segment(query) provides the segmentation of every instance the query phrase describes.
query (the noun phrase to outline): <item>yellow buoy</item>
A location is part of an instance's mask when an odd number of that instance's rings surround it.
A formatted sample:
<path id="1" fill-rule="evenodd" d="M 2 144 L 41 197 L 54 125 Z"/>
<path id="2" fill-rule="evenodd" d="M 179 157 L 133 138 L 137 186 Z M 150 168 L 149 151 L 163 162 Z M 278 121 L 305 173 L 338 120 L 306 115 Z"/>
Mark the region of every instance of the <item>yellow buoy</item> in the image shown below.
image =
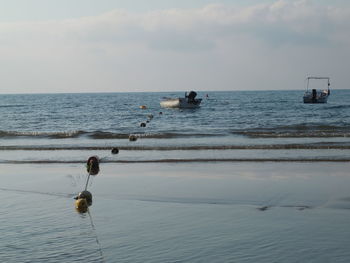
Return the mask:
<path id="1" fill-rule="evenodd" d="M 88 204 L 86 200 L 87 199 L 78 199 L 77 201 L 76 199 L 75 206 L 76 210 L 80 213 L 86 213 L 88 209 Z"/>
<path id="2" fill-rule="evenodd" d="M 143 105 L 142 105 L 138 108 L 143 109 L 147 109 L 147 106 Z"/>

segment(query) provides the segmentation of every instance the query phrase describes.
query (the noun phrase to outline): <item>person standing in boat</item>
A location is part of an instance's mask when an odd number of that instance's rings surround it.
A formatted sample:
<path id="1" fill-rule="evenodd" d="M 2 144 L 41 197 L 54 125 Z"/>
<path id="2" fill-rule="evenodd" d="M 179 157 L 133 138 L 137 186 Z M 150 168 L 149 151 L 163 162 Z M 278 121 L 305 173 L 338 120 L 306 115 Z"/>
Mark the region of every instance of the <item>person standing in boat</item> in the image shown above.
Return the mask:
<path id="1" fill-rule="evenodd" d="M 313 103 L 317 102 L 317 93 L 316 89 L 312 89 L 312 101 Z"/>

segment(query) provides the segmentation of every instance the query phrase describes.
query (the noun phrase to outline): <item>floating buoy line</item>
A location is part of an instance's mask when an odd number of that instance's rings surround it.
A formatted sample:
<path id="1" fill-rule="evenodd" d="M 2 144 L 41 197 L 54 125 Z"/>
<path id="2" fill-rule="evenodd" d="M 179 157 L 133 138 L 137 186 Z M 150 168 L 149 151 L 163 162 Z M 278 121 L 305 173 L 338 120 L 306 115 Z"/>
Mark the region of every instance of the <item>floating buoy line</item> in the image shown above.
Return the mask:
<path id="1" fill-rule="evenodd" d="M 91 176 L 96 176 L 99 172 L 100 171 L 99 164 L 100 160 L 99 160 L 98 156 L 92 156 L 90 157 L 89 157 L 86 164 L 86 168 L 88 173 L 84 190 L 79 193 L 74 199 L 76 199 L 75 206 L 76 210 L 80 213 L 85 213 L 88 211 L 88 207 L 92 205 L 92 194 L 87 189 L 89 181 Z"/>
<path id="2" fill-rule="evenodd" d="M 91 227 L 94 234 L 102 262 L 105 262 L 101 245 L 97 234 L 92 215 L 89 209 L 90 206 L 92 206 L 93 200 L 92 193 L 88 189 L 89 184 L 91 176 L 95 176 L 99 174 L 100 170 L 100 161 L 106 157 L 100 159 L 98 156 L 92 156 L 87 159 L 86 166 L 87 175 L 86 179 L 85 186 L 82 191 L 77 194 L 54 193 L 50 192 L 33 191 L 29 190 L 13 189 L 0 187 L 0 190 L 5 191 L 17 192 L 22 193 L 28 193 L 46 195 L 62 197 L 67 198 L 74 198 L 75 200 L 74 206 L 77 212 L 81 214 L 88 214 L 90 221 Z M 139 127 L 144 128 L 152 121 L 154 117 L 153 114 L 147 114 L 145 120 L 139 124 Z M 129 134 L 129 142 L 137 141 L 138 138 L 142 137 L 142 134 Z M 119 153 L 119 148 L 115 147 L 111 149 L 111 153 L 115 155 Z M 144 110 L 147 109 L 147 106 L 141 104 L 140 109 Z M 163 114 L 163 112 L 159 112 L 159 116 Z"/>
<path id="3" fill-rule="evenodd" d="M 99 165 L 100 159 L 96 156 L 92 156 L 87 160 L 86 167 L 88 172 L 88 176 L 87 176 L 84 190 L 80 192 L 76 197 L 75 194 L 58 193 L 50 192 L 45 192 L 32 190 L 28 190 L 8 188 L 0 187 L 0 190 L 3 191 L 34 194 L 54 196 L 66 198 L 72 198 L 72 196 L 75 200 L 75 208 L 79 213 L 83 214 L 87 213 L 89 217 L 90 223 L 92 230 L 92 232 L 97 244 L 99 253 L 101 258 L 101 262 L 105 262 L 104 258 L 103 253 L 102 247 L 98 237 L 91 212 L 90 213 L 89 208 L 92 204 L 92 196 L 91 192 L 87 190 L 88 185 L 90 176 L 94 176 L 98 174 L 100 170 Z"/>
<path id="4" fill-rule="evenodd" d="M 88 184 L 91 176 L 95 176 L 99 173 L 100 169 L 99 166 L 100 160 L 98 156 L 92 156 L 90 157 L 89 157 L 86 164 L 86 168 L 88 173 L 84 190 L 79 193 L 76 197 L 73 198 L 77 201 L 75 201 L 75 208 L 78 212 L 83 214 L 86 213 L 88 214 L 90 221 L 90 222 L 100 254 L 102 262 L 105 262 L 104 259 L 102 248 L 97 235 L 95 225 L 94 225 L 92 216 L 90 212 L 89 208 L 92 204 L 92 196 L 91 192 L 87 190 Z"/>
<path id="5" fill-rule="evenodd" d="M 139 127 L 144 128 L 153 120 L 154 116 L 154 115 L 150 113 L 146 115 L 146 120 L 139 123 Z M 131 142 L 137 141 L 138 138 L 143 137 L 142 134 L 129 134 L 128 140 Z M 138 107 L 143 110 L 147 109 L 149 108 L 145 105 L 142 105 Z M 164 112 L 159 112 L 159 115 L 162 115 L 163 113 Z M 112 153 L 115 154 L 119 152 L 114 153 L 112 148 Z"/>

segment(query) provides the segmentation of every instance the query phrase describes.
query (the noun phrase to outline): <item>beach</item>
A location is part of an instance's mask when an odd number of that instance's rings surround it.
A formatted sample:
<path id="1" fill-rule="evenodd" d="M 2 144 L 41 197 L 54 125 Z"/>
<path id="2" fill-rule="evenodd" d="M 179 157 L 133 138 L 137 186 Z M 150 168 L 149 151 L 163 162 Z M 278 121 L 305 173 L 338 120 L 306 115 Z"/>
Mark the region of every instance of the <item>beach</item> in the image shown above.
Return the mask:
<path id="1" fill-rule="evenodd" d="M 336 90 L 326 105 L 303 104 L 299 91 L 221 92 L 208 92 L 200 107 L 196 109 L 160 109 L 159 102 L 163 96 L 184 96 L 179 92 L 171 94 L 159 93 L 35 94 L 1 95 L 0 113 L 2 117 L 2 126 L 0 130 L 0 192 L 2 203 L 0 210 L 0 262 L 7 262 L 215 262 L 348 262 L 350 258 L 348 220 L 350 209 L 350 197 L 347 189 L 350 184 L 350 137 L 349 120 L 350 98 L 348 90 Z M 74 198 L 85 188 L 88 175 L 86 164 L 90 156 L 99 156 L 100 172 L 89 180 L 87 190 L 91 192 L 93 201 L 86 214 L 76 211 Z M 128 140 L 132 134 L 137 140 Z"/>
<path id="2" fill-rule="evenodd" d="M 2 2 L 0 20 L 1 81 L 0 86 L 0 263 L 248 263 L 350 263 L 350 90 L 347 77 L 350 66 L 350 26 L 350 1 L 276 0 L 268 1 L 254 0 L 114 1 L 110 0 L 90 1 L 11 0 Z"/>
<path id="3" fill-rule="evenodd" d="M 1 258 L 4 262 L 71 262 L 83 260 L 90 262 L 302 262 L 346 262 L 350 259 L 349 246 L 350 231 L 347 226 L 350 206 L 350 198 L 348 192 L 350 163 L 344 162 L 337 163 L 291 162 L 231 162 L 119 164 L 101 162 L 99 174 L 90 181 L 88 189 L 93 194 L 93 203 L 87 214 L 81 214 L 75 211 L 73 197 L 83 189 L 87 175 L 84 164 L 1 164 L 1 197 L 3 204 L 1 214 L 2 239 L 0 244 Z"/>

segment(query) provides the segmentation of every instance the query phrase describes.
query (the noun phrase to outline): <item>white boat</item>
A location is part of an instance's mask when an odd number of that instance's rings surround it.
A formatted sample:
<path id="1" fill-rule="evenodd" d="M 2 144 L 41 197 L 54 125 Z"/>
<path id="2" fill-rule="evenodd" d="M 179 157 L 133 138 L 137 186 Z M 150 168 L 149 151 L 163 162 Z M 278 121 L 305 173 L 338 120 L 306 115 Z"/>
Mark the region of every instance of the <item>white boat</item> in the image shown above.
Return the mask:
<path id="1" fill-rule="evenodd" d="M 202 99 L 196 99 L 197 93 L 193 91 L 192 90 L 189 94 L 185 93 L 185 98 L 165 98 L 160 102 L 160 106 L 166 108 L 195 108 L 199 107 L 200 103 L 201 103 Z"/>
<path id="2" fill-rule="evenodd" d="M 303 99 L 304 103 L 327 103 L 328 96 L 330 95 L 330 78 L 328 77 L 308 77 L 307 80 L 307 86 L 306 91 L 304 94 Z M 327 80 L 328 82 L 328 88 L 324 90 L 319 90 L 315 89 L 309 90 L 309 83 L 311 79 L 322 80 Z"/>

